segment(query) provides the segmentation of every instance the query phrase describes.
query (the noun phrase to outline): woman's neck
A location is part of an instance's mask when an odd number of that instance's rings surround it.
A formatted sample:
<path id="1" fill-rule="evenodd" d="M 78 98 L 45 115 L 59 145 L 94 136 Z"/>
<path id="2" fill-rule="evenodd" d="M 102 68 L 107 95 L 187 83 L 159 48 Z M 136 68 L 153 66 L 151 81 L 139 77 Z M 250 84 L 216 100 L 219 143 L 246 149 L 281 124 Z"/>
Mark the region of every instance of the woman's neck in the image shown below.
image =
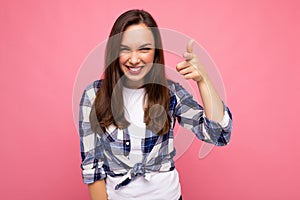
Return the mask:
<path id="1" fill-rule="evenodd" d="M 144 84 L 144 80 L 134 81 L 130 81 L 132 80 L 125 79 L 123 83 L 125 87 L 133 89 L 141 88 Z"/>

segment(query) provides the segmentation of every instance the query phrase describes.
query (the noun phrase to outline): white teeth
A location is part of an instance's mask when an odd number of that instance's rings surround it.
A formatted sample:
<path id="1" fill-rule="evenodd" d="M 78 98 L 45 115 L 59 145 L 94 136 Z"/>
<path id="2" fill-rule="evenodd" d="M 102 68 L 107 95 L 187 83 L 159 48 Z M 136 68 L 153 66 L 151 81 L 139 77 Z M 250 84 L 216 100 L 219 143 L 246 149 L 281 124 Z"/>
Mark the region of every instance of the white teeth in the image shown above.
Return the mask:
<path id="1" fill-rule="evenodd" d="M 142 68 L 140 67 L 136 68 L 129 68 L 130 70 L 135 72 L 140 70 Z"/>

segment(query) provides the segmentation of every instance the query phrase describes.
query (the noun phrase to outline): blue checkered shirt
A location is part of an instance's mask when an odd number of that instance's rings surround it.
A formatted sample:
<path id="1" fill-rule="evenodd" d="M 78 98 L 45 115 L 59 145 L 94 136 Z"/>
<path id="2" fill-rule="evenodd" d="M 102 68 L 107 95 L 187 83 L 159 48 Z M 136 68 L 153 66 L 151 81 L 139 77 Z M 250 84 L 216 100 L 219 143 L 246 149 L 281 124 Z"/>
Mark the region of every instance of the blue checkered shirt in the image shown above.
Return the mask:
<path id="1" fill-rule="evenodd" d="M 228 107 L 223 102 L 224 108 L 224 115 L 223 120 L 219 123 L 212 121 L 205 117 L 203 107 L 199 105 L 187 91 L 179 84 L 172 81 L 168 81 L 168 86 L 171 96 L 170 95 L 169 114 L 172 120 L 170 130 L 164 135 L 159 136 L 151 131 L 146 129 L 145 137 L 142 140 L 142 145 L 143 159 L 141 163 L 131 164 L 128 158 L 130 151 L 130 134 L 127 129 L 121 130 L 112 125 L 102 134 L 97 134 L 92 131 L 89 119 L 91 108 L 98 90 L 102 82 L 101 80 L 96 80 L 85 89 L 80 102 L 79 119 L 79 125 L 80 143 L 82 162 L 81 167 L 83 180 L 85 184 L 89 184 L 101 179 L 105 179 L 107 175 L 114 176 L 123 176 L 122 182 L 116 186 L 116 189 L 127 184 L 138 176 L 146 176 L 146 172 L 169 171 L 174 169 L 174 163 L 175 149 L 173 144 L 174 136 L 174 129 L 176 118 L 180 125 L 192 131 L 201 140 L 219 146 L 223 146 L 229 143 L 232 127 L 232 117 Z"/>

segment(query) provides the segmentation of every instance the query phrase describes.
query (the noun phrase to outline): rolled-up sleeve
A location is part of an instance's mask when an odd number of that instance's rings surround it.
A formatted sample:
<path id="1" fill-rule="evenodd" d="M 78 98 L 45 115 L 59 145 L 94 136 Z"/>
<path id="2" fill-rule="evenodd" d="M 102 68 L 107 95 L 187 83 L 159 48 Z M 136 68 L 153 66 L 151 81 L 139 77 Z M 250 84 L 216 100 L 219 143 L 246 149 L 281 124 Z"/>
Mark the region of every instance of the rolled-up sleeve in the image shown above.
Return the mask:
<path id="1" fill-rule="evenodd" d="M 103 168 L 103 153 L 101 150 L 101 143 L 99 135 L 95 133 L 91 130 L 91 126 L 89 118 L 90 113 L 92 105 L 92 101 L 94 100 L 95 96 L 95 90 L 91 84 L 86 89 L 83 94 L 80 102 L 79 115 L 79 123 L 80 145 L 81 155 L 82 161 L 81 165 L 83 182 L 86 184 L 92 183 L 98 180 L 104 179 L 106 176 L 105 170 Z"/>
<path id="2" fill-rule="evenodd" d="M 223 101 L 222 101 L 224 109 L 224 113 L 223 118 L 220 122 L 216 122 L 211 120 L 206 117 L 204 111 L 203 107 L 196 102 L 191 94 L 189 94 L 180 84 L 176 83 L 174 88 L 177 101 L 177 104 L 175 110 L 175 115 L 177 118 L 180 125 L 188 129 L 192 130 L 199 139 L 206 142 L 213 144 L 217 146 L 223 146 L 228 144 L 230 140 L 232 127 L 232 116 L 230 111 Z"/>

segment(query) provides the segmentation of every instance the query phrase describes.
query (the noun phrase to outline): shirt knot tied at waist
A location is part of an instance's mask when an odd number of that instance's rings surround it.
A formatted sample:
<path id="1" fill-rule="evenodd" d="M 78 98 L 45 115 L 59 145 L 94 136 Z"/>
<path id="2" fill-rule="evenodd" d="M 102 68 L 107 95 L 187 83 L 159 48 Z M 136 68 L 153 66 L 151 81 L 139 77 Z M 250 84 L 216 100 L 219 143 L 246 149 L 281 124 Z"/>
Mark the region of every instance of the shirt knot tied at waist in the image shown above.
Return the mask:
<path id="1" fill-rule="evenodd" d="M 115 190 L 118 190 L 119 188 L 128 184 L 133 180 L 139 176 L 145 176 L 146 170 L 146 168 L 144 164 L 142 163 L 136 163 L 127 173 L 127 174 L 123 176 L 123 177 L 120 181 L 115 187 Z"/>

